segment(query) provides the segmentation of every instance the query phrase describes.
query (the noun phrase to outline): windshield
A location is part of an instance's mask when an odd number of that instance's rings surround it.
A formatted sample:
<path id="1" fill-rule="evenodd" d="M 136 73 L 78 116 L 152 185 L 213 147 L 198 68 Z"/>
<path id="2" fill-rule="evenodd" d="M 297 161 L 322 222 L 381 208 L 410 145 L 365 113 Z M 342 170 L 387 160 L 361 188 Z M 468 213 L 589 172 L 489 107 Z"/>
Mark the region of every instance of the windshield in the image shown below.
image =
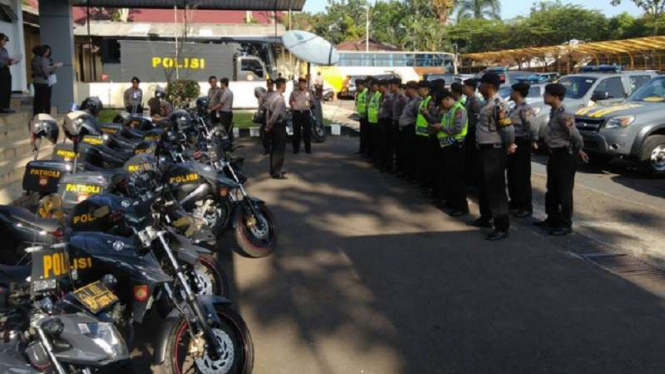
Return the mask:
<path id="1" fill-rule="evenodd" d="M 533 99 L 542 97 L 541 92 L 541 90 L 540 86 L 532 86 L 529 90 L 527 98 Z M 510 94 L 512 90 L 511 86 L 504 86 L 499 89 L 498 94 L 499 96 L 505 100 L 507 100 L 510 98 Z"/>
<path id="2" fill-rule="evenodd" d="M 644 85 L 630 96 L 628 100 L 636 101 L 657 102 L 661 102 L 665 101 L 665 78 L 657 78 L 650 81 Z"/>
<path id="3" fill-rule="evenodd" d="M 584 97 L 591 88 L 597 79 L 596 78 L 580 76 L 571 76 L 569 77 L 565 77 L 559 80 L 559 83 L 565 86 L 566 90 L 565 98 L 578 99 Z"/>

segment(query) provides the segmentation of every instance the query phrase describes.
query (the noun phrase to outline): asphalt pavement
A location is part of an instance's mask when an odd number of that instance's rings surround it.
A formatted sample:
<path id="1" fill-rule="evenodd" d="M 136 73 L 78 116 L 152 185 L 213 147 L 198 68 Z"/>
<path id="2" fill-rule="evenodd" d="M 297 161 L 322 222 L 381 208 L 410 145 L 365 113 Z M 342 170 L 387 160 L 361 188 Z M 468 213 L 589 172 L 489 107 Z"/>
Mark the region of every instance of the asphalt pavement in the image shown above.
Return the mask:
<path id="1" fill-rule="evenodd" d="M 451 218 L 428 204 L 419 191 L 390 175 L 378 172 L 352 153 L 357 149 L 357 138 L 331 137 L 323 144 L 314 144 L 312 155 L 287 153 L 288 181 L 268 179 L 268 158 L 260 155 L 257 143 L 238 152 L 247 157 L 246 170 L 250 177 L 249 192 L 265 200 L 274 213 L 280 230 L 279 247 L 272 256 L 262 259 L 249 259 L 229 254 L 234 241 L 228 232 L 219 255 L 236 287 L 233 296 L 252 333 L 256 353 L 255 374 L 300 373 L 313 374 L 548 373 L 663 373 L 665 369 L 665 303 L 656 285 L 648 288 L 639 280 L 618 276 L 584 260 L 579 254 L 589 247 L 596 251 L 621 249 L 625 243 L 632 243 L 639 227 L 652 230 L 657 239 L 663 222 L 661 181 L 643 183 L 628 177 L 589 172 L 578 176 L 576 190 L 577 235 L 553 239 L 533 228 L 528 220 L 513 223 L 508 240 L 490 244 L 483 239 L 485 232 L 465 225 L 464 220 Z M 539 162 L 534 163 L 535 200 L 542 201 L 542 176 Z M 477 207 L 472 203 L 472 218 L 477 216 Z"/>

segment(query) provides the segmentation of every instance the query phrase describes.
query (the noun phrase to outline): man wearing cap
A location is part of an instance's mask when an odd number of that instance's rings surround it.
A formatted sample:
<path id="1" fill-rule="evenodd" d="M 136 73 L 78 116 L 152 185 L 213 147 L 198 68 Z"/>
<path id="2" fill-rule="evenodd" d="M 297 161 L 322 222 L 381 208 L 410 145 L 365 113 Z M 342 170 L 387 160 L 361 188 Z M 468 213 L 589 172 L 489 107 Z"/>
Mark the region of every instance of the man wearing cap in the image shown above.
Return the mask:
<path id="1" fill-rule="evenodd" d="M 124 92 L 124 105 L 127 112 L 134 114 L 142 114 L 143 112 L 142 100 L 143 96 L 143 91 L 139 88 L 140 82 L 139 78 L 133 77 L 131 81 L 133 86 L 129 88 Z"/>
<path id="2" fill-rule="evenodd" d="M 390 165 L 392 164 L 391 155 L 391 140 L 390 138 L 392 126 L 392 115 L 393 95 L 389 88 L 390 81 L 387 79 L 382 79 L 379 83 L 380 89 L 382 93 L 382 99 L 379 112 L 380 132 L 379 149 L 380 147 L 379 161 L 377 167 L 382 171 L 390 171 Z"/>
<path id="3" fill-rule="evenodd" d="M 358 79 L 354 82 L 356 83 L 355 106 L 359 117 L 360 135 L 360 142 L 359 149 L 357 153 L 363 155 L 367 154 L 367 148 L 369 133 L 367 118 L 367 107 L 368 91 L 365 80 L 361 79 Z"/>
<path id="4" fill-rule="evenodd" d="M 415 162 L 416 169 L 415 172 L 415 177 L 421 186 L 425 186 L 427 179 L 427 170 L 428 156 L 430 143 L 428 129 L 428 121 L 424 114 L 424 112 L 433 107 L 432 97 L 430 95 L 430 84 L 426 81 L 420 81 L 418 84 L 418 95 L 420 96 L 421 100 L 418 107 L 418 113 L 416 118 L 415 129 Z"/>
<path id="5" fill-rule="evenodd" d="M 476 95 L 477 85 L 477 80 L 473 79 L 468 79 L 463 82 L 463 92 L 466 99 L 465 108 L 467 110 L 468 122 L 469 122 L 467 135 L 465 139 L 465 162 L 466 174 L 465 172 L 466 187 L 478 187 L 477 176 L 477 153 L 475 133 L 481 106 L 480 101 Z"/>
<path id="6" fill-rule="evenodd" d="M 395 78 L 391 81 L 390 88 L 393 95 L 392 117 L 391 138 L 391 152 L 389 169 L 401 172 L 400 177 L 405 173 L 402 170 L 403 160 L 399 128 L 399 120 L 407 102 L 407 98 L 403 92 L 403 86 L 400 78 Z M 397 161 L 397 167 L 396 169 L 393 160 Z"/>
<path id="7" fill-rule="evenodd" d="M 311 153 L 311 125 L 309 119 L 309 111 L 313 103 L 313 97 L 311 93 L 307 88 L 307 82 L 305 78 L 299 78 L 297 90 L 293 91 L 290 96 L 289 101 L 293 117 L 293 135 L 292 139 L 293 149 L 293 154 L 298 154 L 300 149 L 301 138 L 304 138 L 305 150 L 306 153 Z"/>
<path id="8" fill-rule="evenodd" d="M 407 101 L 401 115 L 399 120 L 400 138 L 400 148 L 402 149 L 400 157 L 402 160 L 401 165 L 401 170 L 408 178 L 413 179 L 415 175 L 416 162 L 415 151 L 416 153 L 415 142 L 415 127 L 416 119 L 419 113 L 419 107 L 422 99 L 418 93 L 418 84 L 414 81 L 409 81 L 406 85 L 406 93 Z"/>
<path id="9" fill-rule="evenodd" d="M 463 84 L 458 82 L 453 82 L 450 87 L 450 91 L 455 102 L 458 102 L 464 105 L 466 101 L 466 97 L 464 95 Z"/>
<path id="10" fill-rule="evenodd" d="M 271 135 L 270 170 L 270 174 L 273 179 L 287 179 L 283 170 L 284 159 L 287 139 L 286 126 L 285 122 L 286 106 L 285 100 L 283 96 L 286 86 L 286 82 L 284 78 L 280 78 L 275 81 L 276 85 L 276 93 L 268 104 L 268 110 L 266 114 L 267 120 L 265 131 Z"/>
<path id="11" fill-rule="evenodd" d="M 515 134 L 515 142 L 517 148 L 514 154 L 508 156 L 507 168 L 508 186 L 509 195 L 510 199 L 509 204 L 509 209 L 516 218 L 524 218 L 532 215 L 531 155 L 531 150 L 536 147 L 538 136 L 538 129 L 533 126 L 533 122 L 535 117 L 532 107 L 527 103 L 525 99 L 528 95 L 530 85 L 526 83 L 518 83 L 511 86 L 512 90 L 510 96 L 515 105 L 510 112 L 510 118 L 514 128 Z"/>
<path id="12" fill-rule="evenodd" d="M 380 135 L 379 114 L 382 98 L 382 94 L 379 88 L 379 82 L 374 79 L 370 85 L 370 92 L 368 106 L 368 121 L 370 132 L 369 150 L 371 162 L 377 162 L 380 154 L 379 151 Z"/>
<path id="13" fill-rule="evenodd" d="M 560 84 L 550 84 L 545 87 L 544 103 L 552 107 L 548 124 L 546 140 L 550 155 L 547 165 L 547 190 L 545 198 L 547 219 L 543 221 L 534 223 L 534 225 L 550 229 L 550 235 L 558 236 L 569 235 L 572 231 L 573 197 L 574 182 L 578 158 L 587 163 L 589 158 L 583 150 L 583 139 L 575 125 L 575 118 L 573 113 L 568 111 L 563 104 L 566 88 Z"/>
<path id="14" fill-rule="evenodd" d="M 258 103 L 259 110 L 264 110 L 262 111 L 267 114 L 268 106 L 271 100 L 276 94 L 274 87 L 274 81 L 271 79 L 266 79 L 266 92 L 259 98 Z M 263 151 L 263 155 L 268 155 L 270 152 L 270 135 L 266 133 L 265 128 L 267 121 L 267 116 L 265 116 L 264 121 L 261 125 L 259 130 L 262 141 Z"/>
<path id="15" fill-rule="evenodd" d="M 477 227 L 494 227 L 494 229 L 485 239 L 492 241 L 500 240 L 507 237 L 510 227 L 505 175 L 507 157 L 517 149 L 514 143 L 514 129 L 508 113 L 509 105 L 497 94 L 501 83 L 500 78 L 496 73 L 488 72 L 481 79 L 480 91 L 486 101 L 480 111 L 480 115 L 476 130 L 476 141 L 479 152 L 478 157 L 480 218 L 470 224 Z"/>

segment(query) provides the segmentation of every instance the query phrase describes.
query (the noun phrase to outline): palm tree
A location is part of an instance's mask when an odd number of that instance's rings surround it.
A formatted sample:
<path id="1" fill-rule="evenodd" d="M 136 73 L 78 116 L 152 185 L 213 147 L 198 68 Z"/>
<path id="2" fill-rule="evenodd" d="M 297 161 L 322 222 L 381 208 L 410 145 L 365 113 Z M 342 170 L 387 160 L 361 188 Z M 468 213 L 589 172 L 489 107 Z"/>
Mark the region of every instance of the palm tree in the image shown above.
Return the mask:
<path id="1" fill-rule="evenodd" d="M 500 17 L 501 5 L 500 0 L 459 0 L 457 3 L 457 19 L 468 18 L 482 19 L 486 18 L 493 19 L 499 19 Z"/>
<path id="2" fill-rule="evenodd" d="M 436 13 L 440 23 L 443 25 L 447 24 L 449 12 L 454 8 L 455 4 L 455 0 L 431 0 L 432 6 Z"/>

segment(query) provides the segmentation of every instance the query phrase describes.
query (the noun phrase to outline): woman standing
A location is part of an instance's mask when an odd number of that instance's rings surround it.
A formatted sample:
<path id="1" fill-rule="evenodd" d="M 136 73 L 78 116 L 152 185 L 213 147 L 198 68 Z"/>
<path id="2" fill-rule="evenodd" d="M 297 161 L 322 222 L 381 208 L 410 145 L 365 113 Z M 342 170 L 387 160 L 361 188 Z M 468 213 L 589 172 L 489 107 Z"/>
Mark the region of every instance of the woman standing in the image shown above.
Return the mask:
<path id="1" fill-rule="evenodd" d="M 54 73 L 56 69 L 62 66 L 62 63 L 53 64 L 51 58 L 51 49 L 47 44 L 33 48 L 34 56 L 31 63 L 33 74 L 33 82 L 35 93 L 33 104 L 33 115 L 41 113 L 49 114 L 51 107 L 51 95 L 52 87 L 55 83 L 55 77 Z"/>

